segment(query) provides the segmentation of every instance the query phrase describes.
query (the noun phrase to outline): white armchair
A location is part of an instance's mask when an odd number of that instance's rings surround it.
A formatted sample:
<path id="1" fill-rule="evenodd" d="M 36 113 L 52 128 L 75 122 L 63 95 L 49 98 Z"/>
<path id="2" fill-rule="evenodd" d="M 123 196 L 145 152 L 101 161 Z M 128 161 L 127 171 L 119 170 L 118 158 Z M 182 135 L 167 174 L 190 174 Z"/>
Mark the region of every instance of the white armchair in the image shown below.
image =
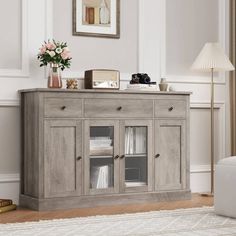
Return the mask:
<path id="1" fill-rule="evenodd" d="M 236 156 L 232 156 L 234 157 L 231 157 L 220 160 L 216 166 L 215 173 L 215 186 L 214 203 L 215 213 L 221 215 L 236 218 Z"/>

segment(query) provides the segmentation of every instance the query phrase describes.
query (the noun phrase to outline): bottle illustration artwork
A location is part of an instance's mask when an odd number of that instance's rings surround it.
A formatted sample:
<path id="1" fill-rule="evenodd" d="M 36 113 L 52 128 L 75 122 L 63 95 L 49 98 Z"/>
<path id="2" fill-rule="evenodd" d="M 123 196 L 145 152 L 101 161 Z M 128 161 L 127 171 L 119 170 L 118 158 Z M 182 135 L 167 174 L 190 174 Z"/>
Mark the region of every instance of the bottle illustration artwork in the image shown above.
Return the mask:
<path id="1" fill-rule="evenodd" d="M 102 1 L 100 5 L 100 24 L 109 24 L 110 22 L 110 16 L 109 7 L 108 9 L 107 4 L 105 0 L 102 0 Z"/>

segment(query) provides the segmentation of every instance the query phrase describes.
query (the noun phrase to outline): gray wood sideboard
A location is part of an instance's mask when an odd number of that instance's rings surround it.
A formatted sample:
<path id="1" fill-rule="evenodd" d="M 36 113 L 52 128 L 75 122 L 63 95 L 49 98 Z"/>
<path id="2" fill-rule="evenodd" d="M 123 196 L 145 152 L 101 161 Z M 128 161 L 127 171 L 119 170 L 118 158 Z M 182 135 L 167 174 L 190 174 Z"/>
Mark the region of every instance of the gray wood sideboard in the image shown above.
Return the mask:
<path id="1" fill-rule="evenodd" d="M 178 200 L 191 198 L 190 183 L 189 142 L 189 92 L 128 91 L 88 90 L 39 89 L 20 90 L 21 101 L 22 147 L 20 205 L 26 207 L 37 210 L 49 210 L 99 206 L 121 204 Z"/>

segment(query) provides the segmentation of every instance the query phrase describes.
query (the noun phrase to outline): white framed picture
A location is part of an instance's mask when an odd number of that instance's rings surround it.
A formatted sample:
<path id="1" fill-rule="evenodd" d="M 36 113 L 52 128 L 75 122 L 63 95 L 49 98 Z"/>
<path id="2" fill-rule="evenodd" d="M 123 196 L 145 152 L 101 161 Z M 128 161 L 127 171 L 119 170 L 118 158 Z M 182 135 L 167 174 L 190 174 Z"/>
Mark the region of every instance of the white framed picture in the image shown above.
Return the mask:
<path id="1" fill-rule="evenodd" d="M 73 35 L 84 36 L 103 37 L 116 38 L 120 38 L 120 0 L 73 0 Z"/>

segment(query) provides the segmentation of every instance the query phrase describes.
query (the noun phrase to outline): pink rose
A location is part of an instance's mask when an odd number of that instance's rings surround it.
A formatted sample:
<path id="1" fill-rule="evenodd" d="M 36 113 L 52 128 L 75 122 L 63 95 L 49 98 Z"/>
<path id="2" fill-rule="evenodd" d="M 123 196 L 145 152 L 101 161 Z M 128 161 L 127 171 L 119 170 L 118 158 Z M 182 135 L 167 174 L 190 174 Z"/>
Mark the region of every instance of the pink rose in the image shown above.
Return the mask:
<path id="1" fill-rule="evenodd" d="M 69 52 L 65 51 L 64 50 L 61 54 L 61 56 L 63 60 L 70 59 L 71 57 Z"/>
<path id="2" fill-rule="evenodd" d="M 41 55 L 45 53 L 47 49 L 45 48 L 47 47 L 43 46 L 39 49 L 40 51 L 40 53 Z"/>
<path id="3" fill-rule="evenodd" d="M 46 48 L 49 50 L 54 50 L 56 47 L 57 46 L 53 43 L 50 42 L 46 44 Z"/>
<path id="4" fill-rule="evenodd" d="M 62 50 L 65 52 L 70 52 L 70 49 L 67 47 L 66 47 Z"/>

